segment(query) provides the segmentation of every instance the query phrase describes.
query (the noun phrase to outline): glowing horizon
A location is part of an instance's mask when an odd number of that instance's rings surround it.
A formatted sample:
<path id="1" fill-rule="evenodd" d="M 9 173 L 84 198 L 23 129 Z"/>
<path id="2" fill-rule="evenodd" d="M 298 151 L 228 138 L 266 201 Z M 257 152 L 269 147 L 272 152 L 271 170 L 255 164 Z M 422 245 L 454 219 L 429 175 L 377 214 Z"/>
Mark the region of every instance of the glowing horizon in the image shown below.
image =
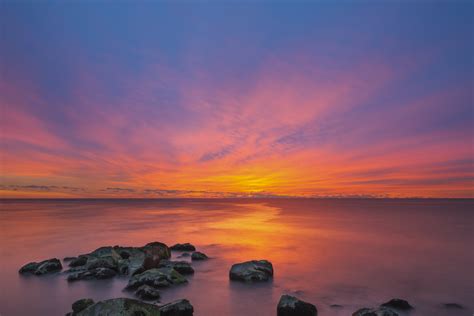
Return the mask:
<path id="1" fill-rule="evenodd" d="M 474 197 L 473 31 L 472 2 L 427 2 L 420 3 L 355 4 L 322 2 L 316 3 L 243 4 L 233 3 L 139 3 L 101 4 L 45 2 L 6 2 L 0 16 L 6 32 L 0 41 L 2 49 L 0 86 L 1 162 L 0 197 L 212 197 L 269 196 L 317 197 L 334 196 L 401 197 Z"/>

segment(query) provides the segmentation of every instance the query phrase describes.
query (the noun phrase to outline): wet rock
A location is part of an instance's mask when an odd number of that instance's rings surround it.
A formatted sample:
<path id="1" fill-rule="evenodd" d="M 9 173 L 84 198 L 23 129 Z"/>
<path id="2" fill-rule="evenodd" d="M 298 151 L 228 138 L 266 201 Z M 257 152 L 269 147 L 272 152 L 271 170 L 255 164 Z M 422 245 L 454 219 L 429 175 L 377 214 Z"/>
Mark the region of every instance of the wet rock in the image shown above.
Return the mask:
<path id="1" fill-rule="evenodd" d="M 160 298 L 160 294 L 158 290 L 158 289 L 155 288 L 148 285 L 142 285 L 135 291 L 135 295 L 141 299 L 146 300 L 156 300 Z"/>
<path id="2" fill-rule="evenodd" d="M 405 300 L 396 298 L 397 299 L 392 299 L 389 301 L 385 303 L 381 304 L 381 306 L 389 307 L 392 308 L 400 310 L 409 310 L 414 308 Z"/>
<path id="3" fill-rule="evenodd" d="M 270 279 L 273 275 L 273 266 L 269 261 L 265 260 L 254 260 L 236 264 L 235 264 L 230 268 L 229 276 L 231 280 L 235 280 L 248 282 L 257 281 L 266 281 Z"/>
<path id="4" fill-rule="evenodd" d="M 330 307 L 333 308 L 341 308 L 344 306 L 337 304 L 331 304 Z"/>
<path id="5" fill-rule="evenodd" d="M 25 265 L 21 268 L 20 268 L 19 272 L 20 274 L 24 274 L 29 273 L 37 275 L 42 275 L 62 270 L 62 266 L 60 260 L 56 258 L 52 258 L 54 259 L 50 259 L 42 261 L 38 263 L 36 262 L 32 262 Z"/>
<path id="6" fill-rule="evenodd" d="M 117 273 L 116 271 L 108 268 L 96 268 L 91 270 L 81 269 L 75 272 L 70 273 L 67 278 L 67 280 L 71 282 L 74 281 L 82 280 L 99 279 L 106 279 L 114 277 Z"/>
<path id="7" fill-rule="evenodd" d="M 94 301 L 91 299 L 81 299 L 79 300 L 78 300 L 72 304 L 72 308 L 73 312 L 72 315 L 74 315 L 79 312 L 94 304 Z"/>
<path id="8" fill-rule="evenodd" d="M 160 316 L 160 312 L 159 307 L 155 305 L 142 302 L 138 300 L 126 298 L 115 298 L 117 299 L 112 299 L 101 301 L 89 306 L 85 309 L 77 313 L 77 316 L 103 316 L 107 315 L 134 316 Z"/>
<path id="9" fill-rule="evenodd" d="M 388 308 L 385 307 L 381 307 L 377 309 L 365 308 L 360 309 L 352 314 L 352 316 L 398 316 L 398 313 L 395 312 Z"/>
<path id="10" fill-rule="evenodd" d="M 86 270 L 93 270 L 99 268 L 105 268 L 114 270 L 118 270 L 118 261 L 116 257 L 110 256 L 104 256 L 99 258 L 89 257 L 85 266 Z"/>
<path id="11" fill-rule="evenodd" d="M 170 247 L 171 250 L 178 251 L 194 251 L 196 250 L 195 246 L 189 243 L 179 244 L 179 243 Z"/>
<path id="12" fill-rule="evenodd" d="M 208 256 L 205 254 L 201 252 L 193 252 L 191 256 L 191 259 L 194 260 L 204 260 L 208 259 Z"/>
<path id="13" fill-rule="evenodd" d="M 193 307 L 188 300 L 184 299 L 182 299 L 164 305 L 160 307 L 161 316 L 192 316 L 193 314 Z"/>
<path id="14" fill-rule="evenodd" d="M 177 257 L 179 258 L 183 257 L 187 257 L 191 256 L 191 254 L 187 252 L 186 252 L 182 253 L 182 254 Z"/>
<path id="15" fill-rule="evenodd" d="M 465 308 L 461 305 L 456 303 L 446 303 L 442 305 L 444 306 L 442 307 L 444 307 L 448 309 L 463 309 Z"/>
<path id="16" fill-rule="evenodd" d="M 163 268 L 151 269 L 135 275 L 131 277 L 126 288 L 129 289 L 135 289 L 142 285 L 148 285 L 154 287 L 167 287 L 179 284 L 186 283 L 187 281 L 181 274 L 172 268 L 165 267 Z"/>
<path id="17" fill-rule="evenodd" d="M 183 275 L 192 274 L 194 273 L 194 270 L 188 261 L 178 261 L 162 260 L 159 265 L 159 267 L 165 267 L 172 268 L 177 271 L 181 274 Z"/>
<path id="18" fill-rule="evenodd" d="M 317 308 L 312 304 L 303 301 L 293 296 L 287 295 L 282 295 L 278 304 L 277 309 L 277 316 L 317 316 Z"/>
<path id="19" fill-rule="evenodd" d="M 72 259 L 69 263 L 69 267 L 77 267 L 82 266 L 86 264 L 88 259 L 87 256 L 79 256 L 79 257 Z"/>

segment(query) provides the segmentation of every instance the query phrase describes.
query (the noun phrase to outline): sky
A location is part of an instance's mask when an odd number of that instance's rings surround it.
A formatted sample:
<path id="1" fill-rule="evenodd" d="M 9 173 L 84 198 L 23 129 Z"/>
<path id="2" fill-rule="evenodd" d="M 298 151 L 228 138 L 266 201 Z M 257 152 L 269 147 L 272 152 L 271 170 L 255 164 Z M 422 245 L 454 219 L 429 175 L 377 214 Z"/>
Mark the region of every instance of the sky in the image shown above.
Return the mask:
<path id="1" fill-rule="evenodd" d="M 70 1 L 7 1 L 0 3 L 0 159 L 0 197 L 14 198 L 59 197 L 266 197 L 270 196 L 325 197 L 474 197 L 474 2 L 458 0 L 448 1 L 403 0 L 363 1 Z"/>

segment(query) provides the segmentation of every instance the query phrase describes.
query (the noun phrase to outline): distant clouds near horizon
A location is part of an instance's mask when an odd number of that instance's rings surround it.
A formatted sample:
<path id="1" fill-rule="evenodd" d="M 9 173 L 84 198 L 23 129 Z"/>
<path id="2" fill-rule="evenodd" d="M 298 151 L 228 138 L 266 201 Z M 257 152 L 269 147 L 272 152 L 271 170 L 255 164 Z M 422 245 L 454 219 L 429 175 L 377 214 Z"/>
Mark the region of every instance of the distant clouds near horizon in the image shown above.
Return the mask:
<path id="1" fill-rule="evenodd" d="M 287 196 L 316 197 L 474 197 L 474 109 L 473 105 L 474 5 L 471 1 L 299 2 L 116 2 L 21 2 L 5 1 L 1 9 L 0 130 L 1 162 L 0 197 L 260 197 Z"/>

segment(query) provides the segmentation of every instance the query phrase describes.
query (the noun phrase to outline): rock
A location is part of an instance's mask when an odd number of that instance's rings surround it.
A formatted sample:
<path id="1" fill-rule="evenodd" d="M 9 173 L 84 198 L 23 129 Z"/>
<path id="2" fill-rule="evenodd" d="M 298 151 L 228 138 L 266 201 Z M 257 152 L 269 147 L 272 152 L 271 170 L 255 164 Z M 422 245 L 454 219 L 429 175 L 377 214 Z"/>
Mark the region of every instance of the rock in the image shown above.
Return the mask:
<path id="1" fill-rule="evenodd" d="M 165 267 L 172 268 L 177 271 L 181 274 L 183 275 L 192 274 L 194 273 L 194 270 L 188 261 L 178 261 L 162 260 L 159 265 L 159 267 Z"/>
<path id="2" fill-rule="evenodd" d="M 112 299 L 101 301 L 89 306 L 85 309 L 77 313 L 77 316 L 104 316 L 108 315 L 133 316 L 160 316 L 160 312 L 159 307 L 155 305 L 142 302 L 138 300 L 126 298 L 115 298 L 117 299 Z"/>
<path id="3" fill-rule="evenodd" d="M 79 257 L 72 259 L 69 264 L 70 267 L 77 267 L 82 266 L 86 264 L 88 259 L 87 256 L 79 256 Z"/>
<path id="4" fill-rule="evenodd" d="M 205 254 L 201 252 L 193 252 L 191 256 L 191 259 L 194 260 L 204 260 L 208 259 L 208 256 Z"/>
<path id="5" fill-rule="evenodd" d="M 148 285 L 142 285 L 136 290 L 135 295 L 141 299 L 146 300 L 156 300 L 160 298 L 160 294 L 158 290 L 158 289 L 155 288 Z"/>
<path id="6" fill-rule="evenodd" d="M 181 274 L 172 268 L 166 268 L 162 268 L 152 269 L 142 272 L 144 273 L 137 274 L 131 277 L 126 288 L 129 289 L 135 289 L 142 285 L 147 285 L 155 287 L 166 287 L 179 284 L 186 283 L 187 281 Z"/>
<path id="7" fill-rule="evenodd" d="M 170 247 L 171 250 L 178 251 L 194 251 L 196 250 L 195 246 L 189 243 L 179 244 L 179 243 Z"/>
<path id="8" fill-rule="evenodd" d="M 77 259 L 77 257 L 64 257 L 63 260 L 65 262 L 67 262 Z"/>
<path id="9" fill-rule="evenodd" d="M 187 257 L 191 256 L 191 254 L 187 252 L 186 252 L 182 253 L 182 254 L 177 257 L 179 258 L 183 257 Z"/>
<path id="10" fill-rule="evenodd" d="M 333 308 L 341 308 L 344 306 L 337 304 L 331 304 L 330 307 Z"/>
<path id="11" fill-rule="evenodd" d="M 80 280 L 101 279 L 106 279 L 114 277 L 117 273 L 116 271 L 108 268 L 94 268 L 96 269 L 88 270 L 83 269 L 72 273 L 67 277 L 67 280 L 71 282 L 74 281 Z"/>
<path id="12" fill-rule="evenodd" d="M 273 275 L 273 266 L 269 261 L 265 260 L 254 260 L 236 264 L 235 264 L 230 268 L 229 276 L 231 280 L 235 280 L 248 282 L 257 281 L 266 281 L 270 279 Z"/>
<path id="13" fill-rule="evenodd" d="M 392 299 L 389 301 L 385 303 L 381 304 L 381 306 L 389 307 L 392 308 L 400 310 L 409 310 L 414 308 L 405 300 L 395 298 L 397 299 Z"/>
<path id="14" fill-rule="evenodd" d="M 463 309 L 465 308 L 461 305 L 456 303 L 447 303 L 443 304 L 444 307 L 450 309 Z"/>
<path id="15" fill-rule="evenodd" d="M 398 316 L 398 313 L 395 312 L 388 308 L 385 307 L 381 307 L 377 309 L 365 308 L 360 309 L 352 314 L 352 316 Z"/>
<path id="16" fill-rule="evenodd" d="M 94 270 L 98 268 L 105 268 L 114 270 L 118 271 L 118 261 L 116 257 L 112 256 L 104 256 L 99 258 L 89 257 L 85 266 L 86 270 Z"/>
<path id="17" fill-rule="evenodd" d="M 160 307 L 161 316 L 192 316 L 193 314 L 193 307 L 188 300 L 184 299 L 182 299 L 164 305 Z"/>
<path id="18" fill-rule="evenodd" d="M 20 274 L 31 273 L 37 275 L 42 275 L 62 270 L 62 266 L 60 260 L 56 258 L 52 258 L 52 259 L 45 260 L 38 263 L 36 262 L 32 262 L 25 265 L 21 268 L 20 268 L 19 272 Z"/>
<path id="19" fill-rule="evenodd" d="M 293 296 L 287 295 L 282 295 L 278 304 L 277 309 L 277 316 L 317 316 L 317 308 L 312 304 L 303 301 Z"/>
<path id="20" fill-rule="evenodd" d="M 94 301 L 91 299 L 81 299 L 79 300 L 78 300 L 72 304 L 73 315 L 85 309 L 89 306 L 94 304 Z"/>

